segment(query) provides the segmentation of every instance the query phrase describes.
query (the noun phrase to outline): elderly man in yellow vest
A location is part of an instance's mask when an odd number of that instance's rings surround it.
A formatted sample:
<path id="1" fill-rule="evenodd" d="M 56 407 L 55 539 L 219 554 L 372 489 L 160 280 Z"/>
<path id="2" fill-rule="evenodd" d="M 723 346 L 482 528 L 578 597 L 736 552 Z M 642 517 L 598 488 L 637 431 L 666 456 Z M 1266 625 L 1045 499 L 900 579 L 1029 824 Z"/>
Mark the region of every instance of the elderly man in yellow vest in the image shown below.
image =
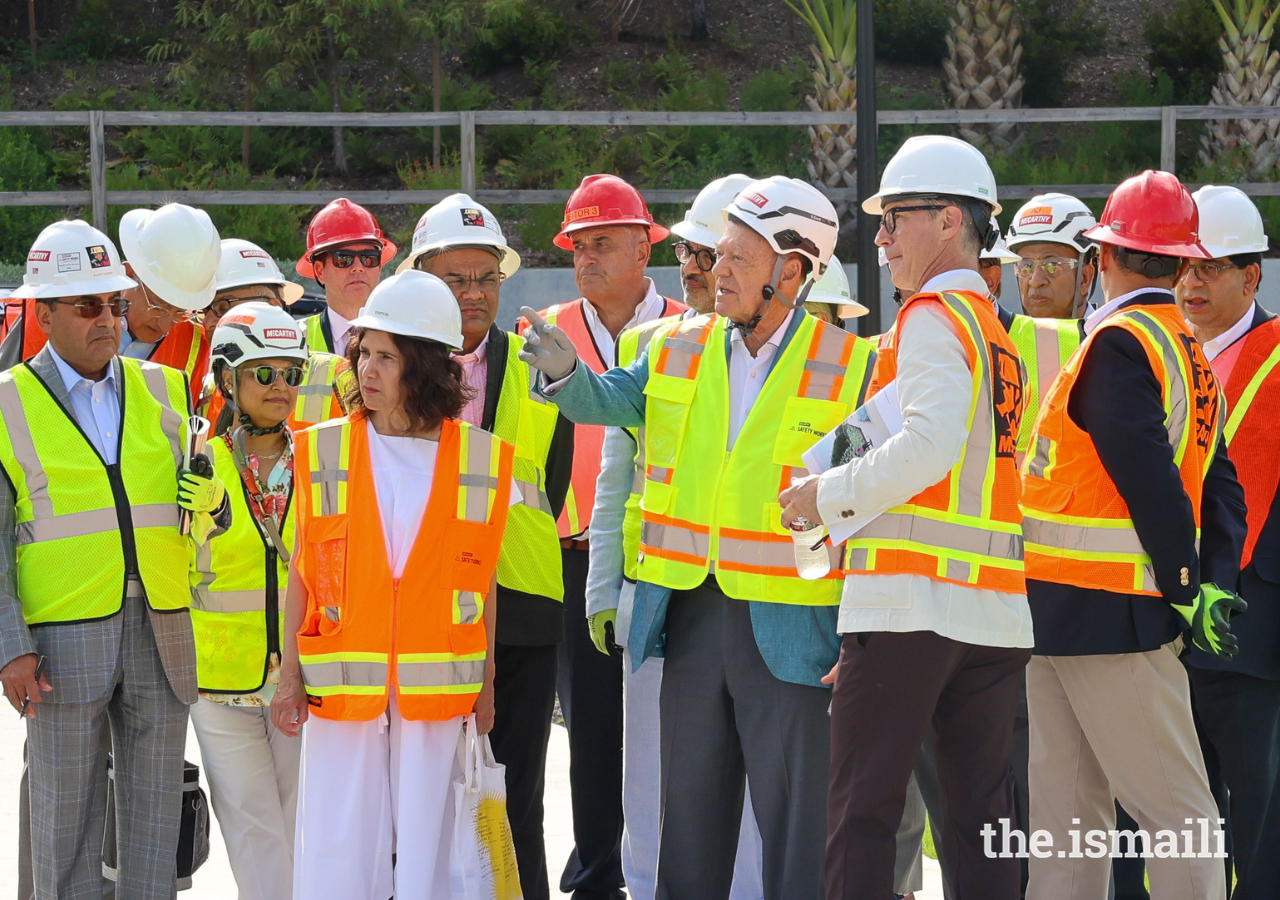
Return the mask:
<path id="1" fill-rule="evenodd" d="M 121 293 L 133 287 L 109 238 L 82 221 L 58 222 L 43 231 L 28 256 L 27 274 L 16 296 L 31 297 L 48 345 L 31 360 L 0 375 L 0 573 L 0 677 L 7 700 L 27 717 L 31 844 L 36 899 L 102 894 L 102 731 L 110 719 L 116 784 L 123 801 L 117 806 L 117 883 L 121 897 L 165 899 L 174 896 L 188 706 L 197 699 L 187 566 L 191 539 L 180 527 L 180 508 L 198 514 L 197 534 L 213 526 L 204 514 L 226 509 L 224 489 L 204 456 L 182 469 L 191 395 L 182 371 L 116 356 L 127 302 Z"/>
<path id="2" fill-rule="evenodd" d="M 733 878 L 737 828 L 747 778 L 762 839 L 763 894 L 769 900 L 814 900 L 821 895 L 823 820 L 829 752 L 828 694 L 819 679 L 836 659 L 835 610 L 840 586 L 837 578 L 801 579 L 789 531 L 779 523 L 777 490 L 805 472 L 801 454 L 860 405 L 873 354 L 870 344 L 803 313 L 803 288 L 810 272 L 820 275 L 830 259 L 838 230 L 832 203 L 807 183 L 779 176 L 750 183 L 725 210 L 728 224 L 717 244 L 715 315 L 692 318 L 654 336 L 635 364 L 598 375 L 580 363 L 569 337 L 527 310 L 526 358 L 545 375 L 543 389 L 571 419 L 600 424 L 644 426 L 645 471 L 636 591 L 628 649 L 642 664 L 666 636 L 661 699 L 661 827 L 657 872 L 657 898 L 726 897 Z M 838 551 L 828 546 L 818 555 L 838 569 Z"/>

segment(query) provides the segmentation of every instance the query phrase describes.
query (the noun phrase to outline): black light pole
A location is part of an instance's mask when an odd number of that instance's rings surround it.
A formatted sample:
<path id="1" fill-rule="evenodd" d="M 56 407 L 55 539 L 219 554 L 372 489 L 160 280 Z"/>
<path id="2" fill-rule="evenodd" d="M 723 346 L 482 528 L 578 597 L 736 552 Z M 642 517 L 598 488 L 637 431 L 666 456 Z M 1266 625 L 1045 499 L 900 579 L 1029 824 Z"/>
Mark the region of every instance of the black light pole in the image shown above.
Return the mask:
<path id="1" fill-rule="evenodd" d="M 873 239 L 879 226 L 878 218 L 861 211 L 861 200 L 874 194 L 878 188 L 877 133 L 873 12 L 873 0 L 857 0 L 856 69 L 857 91 L 857 181 L 859 201 L 857 216 L 857 299 L 871 310 L 867 315 L 858 319 L 860 335 L 867 336 L 881 333 L 878 253 Z"/>

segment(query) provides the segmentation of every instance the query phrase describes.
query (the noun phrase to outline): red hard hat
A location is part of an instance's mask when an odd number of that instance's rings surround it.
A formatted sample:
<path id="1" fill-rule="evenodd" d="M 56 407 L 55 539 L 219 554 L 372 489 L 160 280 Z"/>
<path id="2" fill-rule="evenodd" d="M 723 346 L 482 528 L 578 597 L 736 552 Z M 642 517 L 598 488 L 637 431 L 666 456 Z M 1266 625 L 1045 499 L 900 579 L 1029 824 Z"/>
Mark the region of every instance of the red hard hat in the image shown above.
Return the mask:
<path id="1" fill-rule="evenodd" d="M 1142 252 L 1176 257 L 1209 259 L 1211 255 L 1200 245 L 1198 236 L 1199 218 L 1197 209 L 1191 194 L 1171 172 L 1147 170 L 1122 182 L 1109 196 L 1098 225 L 1085 232 L 1083 236 L 1102 244 L 1110 244 Z"/>
<path id="2" fill-rule="evenodd" d="M 556 246 L 566 250 L 573 250 L 573 244 L 570 235 L 575 231 L 594 227 L 616 225 L 640 225 L 647 229 L 650 243 L 656 243 L 667 238 L 670 233 L 668 228 L 655 223 L 642 196 L 633 186 L 617 176 L 604 174 L 586 176 L 577 189 L 573 191 L 567 203 L 561 229 L 553 241 Z"/>
<path id="3" fill-rule="evenodd" d="M 316 254 L 345 244 L 362 241 L 371 241 L 381 245 L 381 262 L 383 266 L 395 256 L 398 248 L 383 233 L 375 217 L 365 208 L 345 198 L 340 198 L 331 202 L 317 213 L 309 224 L 307 235 L 307 251 L 297 262 L 295 266 L 297 272 L 305 277 L 315 278 L 313 259 Z"/>

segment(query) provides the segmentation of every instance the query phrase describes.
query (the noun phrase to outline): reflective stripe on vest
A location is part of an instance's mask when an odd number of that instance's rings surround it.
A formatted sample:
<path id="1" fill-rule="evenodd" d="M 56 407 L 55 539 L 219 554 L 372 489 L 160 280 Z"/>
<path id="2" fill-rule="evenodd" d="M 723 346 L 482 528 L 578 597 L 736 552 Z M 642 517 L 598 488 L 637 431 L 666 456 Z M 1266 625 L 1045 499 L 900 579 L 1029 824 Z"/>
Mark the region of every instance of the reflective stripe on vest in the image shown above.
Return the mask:
<path id="1" fill-rule="evenodd" d="M 574 431 L 574 453 L 571 481 L 560 516 L 557 521 L 558 533 L 561 538 L 577 538 L 589 529 L 595 494 L 595 484 L 599 474 L 605 427 L 593 425 L 576 425 Z M 614 366 L 615 360 L 602 357 L 589 328 L 583 306 L 587 301 L 581 298 L 570 303 L 552 305 L 538 314 L 549 324 L 555 324 L 563 330 L 577 349 L 579 356 L 591 370 L 599 374 Z M 664 306 L 660 319 L 685 311 L 686 306 L 673 300 L 662 298 Z M 520 333 L 528 323 L 521 318 L 516 330 Z"/>
<path id="2" fill-rule="evenodd" d="M 283 601 L 289 571 L 268 543 L 249 506 L 246 489 L 225 438 L 215 438 L 207 445 L 216 473 L 226 488 L 232 514 L 229 529 L 197 546 L 191 579 L 193 592 L 191 616 L 195 639 L 198 684 L 201 691 L 242 695 L 260 690 L 265 683 L 270 653 L 280 653 L 279 635 L 283 624 Z M 295 539 L 292 503 L 286 505 L 281 533 L 286 549 L 293 550 Z"/>
<path id="3" fill-rule="evenodd" d="M 295 431 L 346 415 L 335 389 L 335 384 L 346 369 L 346 359 L 329 353 L 312 352 L 309 356 L 303 380 L 299 387 L 293 413 L 289 420 L 289 428 Z"/>
<path id="4" fill-rule="evenodd" d="M 1018 436 L 1017 459 L 1019 465 L 1026 454 L 1036 417 L 1042 398 L 1046 397 L 1055 377 L 1082 341 L 1080 321 L 1073 319 L 1043 319 L 1015 314 L 1009 334 L 1023 364 L 1027 377 L 1024 387 L 1024 409 Z"/>
<path id="5" fill-rule="evenodd" d="M 1224 434 L 1237 475 L 1245 494 L 1247 529 L 1240 568 L 1249 566 L 1259 537 L 1269 517 L 1280 482 L 1280 442 L 1275 439 L 1275 423 L 1280 415 L 1280 377 L 1275 374 L 1280 361 L 1280 319 L 1272 318 L 1252 329 L 1243 339 L 1244 343 L 1224 389 L 1229 415 Z"/>
<path id="6" fill-rule="evenodd" d="M 840 594 L 839 552 L 829 547 L 833 571 L 827 578 L 808 582 L 797 575 L 791 533 L 781 525 L 777 494 L 794 477 L 806 475 L 800 455 L 859 406 L 874 356 L 869 343 L 805 315 L 768 376 L 729 453 L 729 386 L 725 320 L 713 315 L 686 320 L 654 335 L 649 345 L 649 379 L 646 386 L 645 465 L 638 578 L 675 589 L 695 588 L 712 569 L 722 590 L 732 598 L 802 605 L 836 605 Z"/>
<path id="7" fill-rule="evenodd" d="M 210 353 L 210 343 L 202 328 L 196 323 L 180 321 L 175 324 L 152 349 L 147 361 L 183 371 L 187 377 L 193 405 L 199 402 L 204 380 L 207 373 Z"/>
<path id="8" fill-rule="evenodd" d="M 126 558 L 124 529 L 131 529 L 137 570 L 152 609 L 175 610 L 190 605 L 187 571 L 190 540 L 178 532 L 177 479 L 189 400 L 181 373 L 153 364 L 123 358 L 115 363 L 122 390 L 118 465 L 109 468 L 30 365 L 21 364 L 0 375 L 0 463 L 14 488 L 18 596 L 29 625 L 90 620 L 109 616 L 120 610 L 130 561 Z"/>
<path id="9" fill-rule="evenodd" d="M 506 335 L 507 345 L 505 364 L 493 429 L 496 435 L 514 446 L 513 477 L 523 502 L 510 510 L 497 571 L 499 584 L 506 588 L 562 601 L 564 591 L 558 534 L 550 503 L 545 491 L 547 462 L 558 419 L 558 410 L 534 389 L 535 372 L 517 356 L 524 342 L 518 335 Z"/>
<path id="10" fill-rule="evenodd" d="M 1065 367 L 1042 408 L 1033 437 L 1035 452 L 1023 462 L 1023 506 L 1027 573 L 1030 578 L 1113 592 L 1160 596 L 1151 562 L 1118 491 L 1105 473 L 1087 434 L 1074 425 L 1066 412 L 1074 384 L 1093 340 L 1106 328 L 1123 328 L 1141 341 L 1161 388 L 1167 438 L 1193 508 L 1198 549 L 1201 488 L 1223 427 L 1217 386 L 1199 347 L 1190 336 L 1175 305 L 1124 308 L 1097 327 Z M 1092 484 L 1092 492 L 1076 486 Z"/>
<path id="11" fill-rule="evenodd" d="M 970 292 L 915 295 L 903 303 L 893 330 L 883 336 L 872 394 L 897 377 L 897 343 L 904 315 L 920 300 L 935 300 L 953 324 L 964 346 L 972 377 L 967 425 L 968 435 L 959 461 L 941 481 L 875 519 L 846 542 L 848 571 L 863 574 L 920 574 L 932 579 L 1012 593 L 1025 593 L 1022 536 L 1017 505 L 1018 477 L 1014 459 L 1022 400 L 1022 375 L 1014 346 L 988 300 Z"/>
<path id="12" fill-rule="evenodd" d="M 308 597 L 308 612 L 298 636 L 300 662 L 308 693 L 321 701 L 311 712 L 323 718 L 368 721 L 383 713 L 390 684 L 396 687 L 401 715 L 410 720 L 441 720 L 468 713 L 483 684 L 487 640 L 483 617 L 487 591 L 497 567 L 502 532 L 507 519 L 513 448 L 487 432 L 450 419 L 443 423 L 430 500 L 402 576 L 393 580 L 388 563 L 367 446 L 367 419 L 337 419 L 299 434 L 298 472 L 305 472 L 309 488 L 299 500 L 300 568 Z M 401 607 L 398 600 L 401 580 L 412 586 L 412 604 Z"/>

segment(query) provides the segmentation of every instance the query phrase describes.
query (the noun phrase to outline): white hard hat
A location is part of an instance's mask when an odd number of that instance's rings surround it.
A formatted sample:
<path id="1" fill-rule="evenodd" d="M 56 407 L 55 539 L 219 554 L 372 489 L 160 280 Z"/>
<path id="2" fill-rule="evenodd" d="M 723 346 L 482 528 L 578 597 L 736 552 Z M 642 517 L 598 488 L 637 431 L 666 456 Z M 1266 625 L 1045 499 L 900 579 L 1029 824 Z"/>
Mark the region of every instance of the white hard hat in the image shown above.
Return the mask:
<path id="1" fill-rule="evenodd" d="M 187 311 L 201 311 L 212 302 L 215 292 L 215 275 L 221 256 L 220 235 L 206 212 L 182 204 L 170 203 L 155 210 L 135 209 L 125 213 L 119 225 L 121 247 L 136 276 L 148 290 L 171 305 Z"/>
<path id="2" fill-rule="evenodd" d="M 863 201 L 862 207 L 865 212 L 875 215 L 883 214 L 882 202 L 901 196 L 922 195 L 943 195 L 972 198 L 988 204 L 990 214 L 999 214 L 1001 207 L 998 202 L 995 178 L 985 157 L 979 150 L 967 142 L 947 136 L 927 135 L 908 138 L 888 163 L 881 179 L 879 192 Z"/>
<path id="3" fill-rule="evenodd" d="M 499 259 L 499 267 L 503 276 L 510 277 L 519 269 L 521 262 L 519 255 L 509 247 L 497 218 L 486 208 L 464 193 L 455 193 L 429 208 L 419 219 L 413 235 L 411 253 L 397 268 L 397 274 L 413 269 L 416 260 L 425 254 L 451 249 L 474 248 L 494 249 Z"/>
<path id="4" fill-rule="evenodd" d="M 118 250 L 107 235 L 82 220 L 55 221 L 40 233 L 28 254 L 24 283 L 11 294 L 14 299 L 41 299 L 104 294 L 111 294 L 136 287 L 138 283 L 126 275 Z"/>
<path id="5" fill-rule="evenodd" d="M 370 294 L 358 317 L 351 322 L 351 326 L 370 329 L 443 344 L 454 350 L 461 350 L 463 346 L 461 312 L 453 293 L 438 276 L 411 268 L 382 281 Z"/>
<path id="6" fill-rule="evenodd" d="M 265 359 L 284 358 L 306 363 L 308 355 L 305 331 L 287 311 L 268 303 L 254 301 L 238 305 L 221 318 L 213 334 L 210 360 L 214 363 L 221 362 L 233 369 L 247 363 Z"/>
<path id="7" fill-rule="evenodd" d="M 701 190 L 686 213 L 682 221 L 670 227 L 671 234 L 683 240 L 706 247 L 713 247 L 723 233 L 726 224 L 723 210 L 732 203 L 737 194 L 756 180 L 741 174 L 733 174 L 712 181 Z"/>
<path id="8" fill-rule="evenodd" d="M 1215 258 L 1266 252 L 1269 244 L 1261 216 L 1256 206 L 1248 196 L 1237 188 L 1229 186 L 1207 185 L 1192 193 L 1199 215 L 1199 243 Z"/>
<path id="9" fill-rule="evenodd" d="M 784 255 L 795 251 L 809 258 L 819 273 L 826 266 L 836 245 L 838 234 L 838 217 L 832 202 L 813 186 L 800 180 L 783 176 L 773 176 L 747 184 L 723 210 L 726 215 L 733 215 L 767 240 L 775 252 Z"/>
<path id="10" fill-rule="evenodd" d="M 998 260 L 1002 265 L 1020 260 L 1021 256 L 1009 249 L 1002 235 L 996 219 L 993 215 L 990 219 L 990 228 L 995 236 L 994 243 L 990 249 L 982 250 L 979 254 L 979 259 L 990 260 Z"/>
<path id="11" fill-rule="evenodd" d="M 813 286 L 805 297 L 805 302 L 818 302 L 829 303 L 838 307 L 841 318 L 852 318 L 867 314 L 869 308 L 852 298 L 847 276 L 838 258 L 833 254 L 826 270 Z"/>
<path id="12" fill-rule="evenodd" d="M 287 280 L 270 254 L 257 245 L 247 240 L 230 238 L 221 240 L 221 256 L 215 274 L 215 292 L 257 285 L 274 285 L 280 287 L 283 302 L 290 306 L 303 296 L 304 288 L 298 284 Z"/>
<path id="13" fill-rule="evenodd" d="M 1097 225 L 1096 218 L 1083 201 L 1064 193 L 1046 193 L 1034 197 L 1014 214 L 1007 236 L 1007 244 L 1012 250 L 1030 243 L 1051 243 L 1064 245 L 1082 253 L 1094 246 L 1093 242 L 1083 235 Z"/>

